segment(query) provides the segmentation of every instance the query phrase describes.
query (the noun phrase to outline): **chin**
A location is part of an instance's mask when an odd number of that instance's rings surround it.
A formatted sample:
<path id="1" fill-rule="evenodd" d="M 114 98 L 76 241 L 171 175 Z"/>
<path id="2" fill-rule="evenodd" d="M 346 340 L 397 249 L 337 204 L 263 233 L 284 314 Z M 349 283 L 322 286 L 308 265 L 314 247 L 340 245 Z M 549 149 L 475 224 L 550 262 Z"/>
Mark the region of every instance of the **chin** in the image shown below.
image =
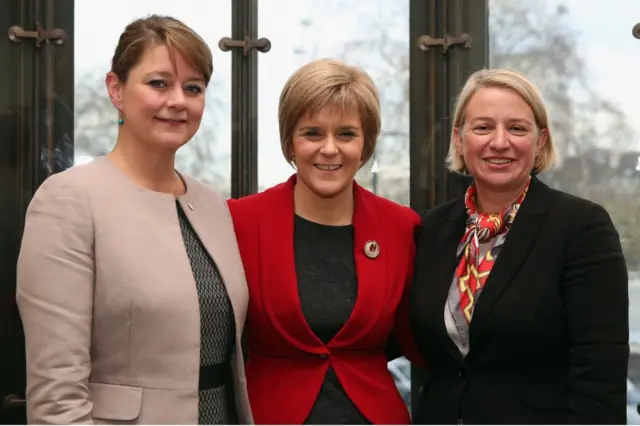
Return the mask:
<path id="1" fill-rule="evenodd" d="M 343 193 L 348 187 L 348 183 L 338 182 L 316 182 L 309 187 L 317 196 L 327 199 L 333 198 Z"/>
<path id="2" fill-rule="evenodd" d="M 485 185 L 489 187 L 498 188 L 507 188 L 512 187 L 515 185 L 520 185 L 522 181 L 527 178 L 523 178 L 519 175 L 510 174 L 501 174 L 493 173 L 488 176 L 486 175 L 477 177 L 476 180 L 480 181 Z"/>
<path id="3" fill-rule="evenodd" d="M 159 145 L 168 150 L 175 151 L 176 151 L 187 143 L 189 141 L 182 138 L 167 138 L 159 140 Z"/>

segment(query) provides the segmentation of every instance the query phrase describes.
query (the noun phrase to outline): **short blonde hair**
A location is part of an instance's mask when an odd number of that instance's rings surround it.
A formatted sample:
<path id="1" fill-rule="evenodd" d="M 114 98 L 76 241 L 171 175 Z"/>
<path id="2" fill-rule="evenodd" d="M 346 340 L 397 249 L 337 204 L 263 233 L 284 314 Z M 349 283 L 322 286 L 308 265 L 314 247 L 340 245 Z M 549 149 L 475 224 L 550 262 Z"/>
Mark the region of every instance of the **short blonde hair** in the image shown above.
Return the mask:
<path id="1" fill-rule="evenodd" d="M 541 93 L 534 83 L 523 74 L 514 70 L 502 69 L 485 69 L 473 73 L 468 79 L 460 93 L 455 109 L 447 162 L 449 170 L 462 174 L 467 175 L 468 170 L 462 156 L 457 151 L 455 143 L 455 136 L 456 128 L 461 135 L 465 124 L 466 107 L 473 96 L 480 88 L 504 88 L 512 90 L 519 94 L 532 110 L 538 132 L 545 128 L 547 132 L 547 140 L 539 154 L 535 159 L 533 173 L 539 173 L 553 167 L 556 159 L 556 153 L 552 138 L 547 110 Z"/>
<path id="2" fill-rule="evenodd" d="M 362 123 L 364 136 L 364 145 L 362 157 L 362 164 L 366 163 L 373 155 L 381 126 L 380 103 L 378 91 L 373 81 L 365 71 L 357 67 L 349 66 L 338 60 L 332 59 L 319 59 L 306 64 L 297 70 L 287 81 L 280 95 L 278 117 L 282 152 L 287 162 L 292 163 L 294 159 L 292 145 L 294 131 L 300 119 L 307 113 L 315 114 L 323 108 L 329 106 L 338 108 L 342 111 L 358 111 Z"/>

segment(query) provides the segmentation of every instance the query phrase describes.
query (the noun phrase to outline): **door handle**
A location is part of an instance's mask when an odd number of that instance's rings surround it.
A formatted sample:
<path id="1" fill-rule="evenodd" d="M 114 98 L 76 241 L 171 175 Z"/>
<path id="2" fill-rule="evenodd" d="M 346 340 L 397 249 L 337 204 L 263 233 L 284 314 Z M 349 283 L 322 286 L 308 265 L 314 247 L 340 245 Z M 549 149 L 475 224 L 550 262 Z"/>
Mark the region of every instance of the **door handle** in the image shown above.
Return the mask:
<path id="1" fill-rule="evenodd" d="M 2 406 L 4 409 L 15 408 L 25 407 L 26 405 L 26 399 L 20 398 L 18 395 L 14 394 L 10 394 L 5 397 L 3 401 Z"/>
<path id="2" fill-rule="evenodd" d="M 66 38 L 66 34 L 63 30 L 56 28 L 49 30 L 44 29 L 39 22 L 36 22 L 36 31 L 28 31 L 19 26 L 13 26 L 8 29 L 8 38 L 15 43 L 19 43 L 24 39 L 35 39 L 35 47 L 39 48 L 42 42 L 50 42 L 58 45 L 63 44 Z"/>

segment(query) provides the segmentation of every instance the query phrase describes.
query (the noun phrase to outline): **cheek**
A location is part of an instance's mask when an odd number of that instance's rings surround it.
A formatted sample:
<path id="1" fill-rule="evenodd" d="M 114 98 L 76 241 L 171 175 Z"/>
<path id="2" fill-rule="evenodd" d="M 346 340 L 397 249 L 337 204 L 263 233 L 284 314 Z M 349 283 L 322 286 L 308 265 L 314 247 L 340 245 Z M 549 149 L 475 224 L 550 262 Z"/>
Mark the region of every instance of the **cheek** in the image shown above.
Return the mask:
<path id="1" fill-rule="evenodd" d="M 199 120 L 204 116 L 205 103 L 203 98 L 199 98 L 191 100 L 193 101 L 188 104 L 189 115 L 194 118 Z"/>
<path id="2" fill-rule="evenodd" d="M 353 163 L 359 166 L 362 160 L 364 152 L 364 140 L 355 140 L 345 145 L 342 151 L 345 158 L 349 163 Z"/>
<path id="3" fill-rule="evenodd" d="M 536 154 L 536 146 L 535 141 L 527 140 L 521 140 L 514 143 L 513 142 L 513 146 L 517 153 L 521 158 L 529 160 L 532 162 L 534 161 Z"/>

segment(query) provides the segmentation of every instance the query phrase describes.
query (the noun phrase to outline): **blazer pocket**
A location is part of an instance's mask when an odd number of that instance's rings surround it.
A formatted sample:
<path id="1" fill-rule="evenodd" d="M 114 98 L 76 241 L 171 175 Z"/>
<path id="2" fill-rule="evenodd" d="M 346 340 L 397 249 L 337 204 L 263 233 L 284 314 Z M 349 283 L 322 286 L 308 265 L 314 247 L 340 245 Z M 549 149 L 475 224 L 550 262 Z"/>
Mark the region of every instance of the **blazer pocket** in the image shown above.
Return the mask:
<path id="1" fill-rule="evenodd" d="M 558 410 L 566 408 L 566 392 L 564 384 L 560 383 L 548 382 L 524 381 L 519 384 L 519 393 L 525 405 L 531 408 L 536 409 Z"/>
<path id="2" fill-rule="evenodd" d="M 141 410 L 143 389 L 139 387 L 135 387 L 111 384 L 99 383 L 89 383 L 89 387 L 93 404 L 92 418 L 121 421 L 129 421 L 134 420 L 139 417 Z"/>

